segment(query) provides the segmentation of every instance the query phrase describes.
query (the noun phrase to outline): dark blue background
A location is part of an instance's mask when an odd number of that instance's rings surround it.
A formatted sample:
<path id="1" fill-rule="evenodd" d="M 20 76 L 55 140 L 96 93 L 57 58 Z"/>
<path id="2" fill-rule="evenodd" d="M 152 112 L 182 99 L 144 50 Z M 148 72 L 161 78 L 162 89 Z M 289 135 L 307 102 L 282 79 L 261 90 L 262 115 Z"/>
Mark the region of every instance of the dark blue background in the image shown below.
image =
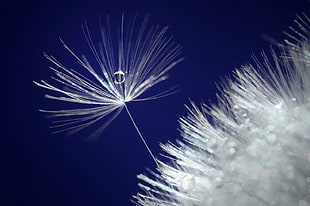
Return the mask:
<path id="1" fill-rule="evenodd" d="M 50 121 L 44 114 L 38 112 L 38 108 L 50 108 L 59 103 L 42 97 L 46 91 L 34 85 L 31 80 L 49 79 L 51 72 L 47 67 L 51 65 L 43 56 L 43 51 L 52 54 L 67 63 L 74 62 L 62 46 L 58 38 L 62 38 L 78 52 L 89 56 L 90 52 L 83 38 L 81 27 L 85 18 L 96 33 L 99 15 L 104 18 L 108 14 L 118 17 L 123 13 L 131 15 L 137 12 L 142 15 L 150 14 L 150 24 L 170 25 L 170 31 L 176 42 L 183 46 L 183 56 L 187 58 L 170 72 L 171 78 L 166 82 L 153 89 L 154 93 L 170 86 L 177 85 L 181 92 L 171 96 L 153 101 L 130 103 L 129 108 L 152 150 L 157 156 L 160 152 L 159 142 L 175 141 L 179 136 L 177 119 L 187 113 L 184 104 L 188 104 L 188 97 L 197 102 L 214 102 L 216 89 L 215 82 L 219 82 L 221 77 L 231 74 L 232 70 L 247 62 L 251 62 L 250 54 L 259 55 L 262 50 L 269 51 L 269 42 L 262 38 L 265 35 L 281 41 L 285 36 L 282 31 L 287 29 L 296 13 L 309 11 L 309 2 L 305 0 L 290 1 L 276 0 L 265 1 L 257 0 L 221 1 L 104 1 L 35 1 L 2 1 L 1 10 L 1 62 L 0 66 L 1 76 L 1 141 L 0 150 L 1 154 L 0 205 L 5 206 L 13 205 L 50 206 L 71 206 L 133 205 L 130 201 L 132 195 L 139 191 L 136 175 L 145 172 L 147 168 L 154 169 L 155 165 L 140 140 L 128 116 L 125 111 L 106 129 L 99 140 L 95 142 L 83 141 L 90 130 L 86 130 L 71 137 L 66 138 L 64 134 L 52 135 L 49 129 Z"/>

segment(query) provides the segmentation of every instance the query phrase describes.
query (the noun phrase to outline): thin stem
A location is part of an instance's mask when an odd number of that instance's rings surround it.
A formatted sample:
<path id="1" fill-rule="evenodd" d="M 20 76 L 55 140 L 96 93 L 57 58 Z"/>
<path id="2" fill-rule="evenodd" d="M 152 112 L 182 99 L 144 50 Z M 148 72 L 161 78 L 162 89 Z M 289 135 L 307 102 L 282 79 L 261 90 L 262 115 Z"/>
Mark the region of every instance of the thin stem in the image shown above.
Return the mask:
<path id="1" fill-rule="evenodd" d="M 135 122 L 128 109 L 126 104 L 124 104 L 124 105 L 129 116 L 134 126 L 142 141 L 147 149 L 149 153 L 153 159 L 157 167 L 158 169 L 159 167 L 159 165 L 155 157 L 148 146 L 140 131 Z"/>

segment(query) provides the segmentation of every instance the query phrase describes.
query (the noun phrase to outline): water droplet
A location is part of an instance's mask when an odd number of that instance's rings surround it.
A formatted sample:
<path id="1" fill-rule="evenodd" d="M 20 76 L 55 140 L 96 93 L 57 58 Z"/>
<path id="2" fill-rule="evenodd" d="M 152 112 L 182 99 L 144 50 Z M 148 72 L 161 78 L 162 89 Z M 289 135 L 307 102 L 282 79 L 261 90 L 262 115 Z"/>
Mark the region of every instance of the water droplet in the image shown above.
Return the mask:
<path id="1" fill-rule="evenodd" d="M 120 71 L 116 71 L 114 74 L 114 83 L 116 84 L 120 84 L 124 83 L 125 79 L 125 73 L 123 71 L 119 70 Z"/>
<path id="2" fill-rule="evenodd" d="M 231 148 L 230 147 L 228 151 L 229 155 L 234 155 L 236 153 L 236 149 L 232 147 Z"/>
<path id="3" fill-rule="evenodd" d="M 195 177 L 188 175 L 186 175 L 182 178 L 181 183 L 182 184 L 180 184 L 183 190 L 188 191 L 192 190 L 193 188 L 193 186 L 194 188 L 196 184 Z"/>
<path id="4" fill-rule="evenodd" d="M 271 143 L 275 143 L 277 139 L 276 135 L 272 134 L 268 135 L 267 134 L 266 139 Z"/>
<path id="5" fill-rule="evenodd" d="M 302 199 L 302 200 L 299 201 L 298 206 L 309 206 L 310 204 L 310 203 Z"/>

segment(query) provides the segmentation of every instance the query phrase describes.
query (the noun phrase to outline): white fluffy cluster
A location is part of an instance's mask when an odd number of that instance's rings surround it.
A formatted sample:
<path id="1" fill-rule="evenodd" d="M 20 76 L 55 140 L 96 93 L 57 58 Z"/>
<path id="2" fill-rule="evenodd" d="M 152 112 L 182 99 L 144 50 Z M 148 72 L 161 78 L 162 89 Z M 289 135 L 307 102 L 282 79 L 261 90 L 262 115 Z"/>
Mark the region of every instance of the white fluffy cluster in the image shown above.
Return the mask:
<path id="1" fill-rule="evenodd" d="M 266 206 L 270 205 L 293 206 L 310 206 L 310 39 L 310 20 L 306 15 L 297 19 L 298 29 L 292 29 L 293 34 L 279 57 L 273 52 L 270 62 L 264 54 L 264 61 L 255 65 L 256 69 L 251 65 L 247 65 L 236 71 L 234 80 L 228 79 L 222 88 L 217 105 L 208 106 L 204 104 L 200 108 L 192 104 L 189 108 L 189 116 L 180 119 L 183 140 L 174 144 L 170 143 L 161 145 L 164 151 L 168 153 L 169 161 L 165 162 L 160 162 L 159 173 L 152 173 L 153 179 L 143 174 L 137 176 L 145 182 L 139 186 L 145 191 L 134 196 L 137 205 L 146 206 L 200 206 L 205 205 L 220 206 L 235 205 Z"/>

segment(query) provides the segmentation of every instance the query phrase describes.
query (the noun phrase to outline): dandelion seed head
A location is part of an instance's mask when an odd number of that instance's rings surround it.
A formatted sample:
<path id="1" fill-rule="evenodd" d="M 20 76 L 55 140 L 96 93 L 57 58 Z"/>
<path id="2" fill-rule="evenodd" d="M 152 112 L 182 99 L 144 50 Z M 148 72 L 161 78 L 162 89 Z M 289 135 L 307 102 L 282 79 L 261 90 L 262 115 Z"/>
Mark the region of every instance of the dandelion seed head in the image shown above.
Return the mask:
<path id="1" fill-rule="evenodd" d="M 158 169 L 161 174 L 155 174 L 156 181 L 149 177 L 140 178 L 150 189 L 144 194 L 139 193 L 134 197 L 139 205 L 146 206 L 152 205 L 179 206 L 206 206 L 241 205 L 270 206 L 283 205 L 287 206 L 296 205 L 310 205 L 310 186 L 309 182 L 310 166 L 309 150 L 310 146 L 310 64 L 309 60 L 310 44 L 310 19 L 305 15 L 297 18 L 298 29 L 291 29 L 295 35 L 290 35 L 291 41 L 286 41 L 287 43 L 280 55 L 276 55 L 275 51 L 271 52 L 272 58 L 268 58 L 264 53 L 262 63 L 256 59 L 256 65 L 246 65 L 235 71 L 235 79 L 228 79 L 223 86 L 218 105 L 209 106 L 204 104 L 200 107 L 191 102 L 191 106 L 187 106 L 189 115 L 180 119 L 181 135 L 184 139 L 176 144 L 169 143 L 161 145 L 164 151 L 168 153 L 169 161 L 162 163 Z"/>

